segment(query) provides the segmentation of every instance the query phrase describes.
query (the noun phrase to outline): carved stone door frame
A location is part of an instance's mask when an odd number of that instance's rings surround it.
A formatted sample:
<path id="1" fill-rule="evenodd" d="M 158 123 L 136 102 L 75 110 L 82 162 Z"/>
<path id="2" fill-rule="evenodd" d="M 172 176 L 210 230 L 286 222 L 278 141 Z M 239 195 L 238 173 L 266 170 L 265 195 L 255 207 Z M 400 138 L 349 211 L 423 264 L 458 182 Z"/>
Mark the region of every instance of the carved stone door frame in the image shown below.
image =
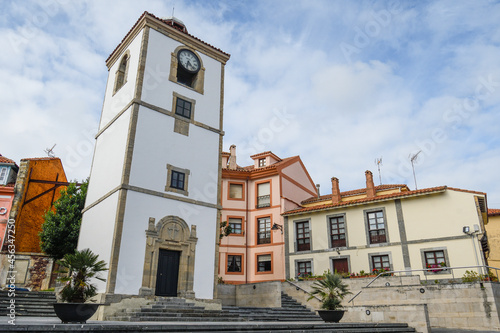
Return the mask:
<path id="1" fill-rule="evenodd" d="M 156 282 L 158 265 L 159 250 L 162 249 L 180 252 L 179 272 L 178 283 L 178 297 L 191 298 L 195 297 L 193 288 L 194 280 L 194 271 L 195 253 L 197 241 L 196 230 L 196 226 L 192 225 L 190 229 L 187 223 L 182 219 L 176 216 L 164 216 L 155 226 L 155 218 L 149 218 L 149 225 L 146 231 L 146 248 L 144 264 L 142 286 L 139 292 L 140 295 L 155 295 Z"/>

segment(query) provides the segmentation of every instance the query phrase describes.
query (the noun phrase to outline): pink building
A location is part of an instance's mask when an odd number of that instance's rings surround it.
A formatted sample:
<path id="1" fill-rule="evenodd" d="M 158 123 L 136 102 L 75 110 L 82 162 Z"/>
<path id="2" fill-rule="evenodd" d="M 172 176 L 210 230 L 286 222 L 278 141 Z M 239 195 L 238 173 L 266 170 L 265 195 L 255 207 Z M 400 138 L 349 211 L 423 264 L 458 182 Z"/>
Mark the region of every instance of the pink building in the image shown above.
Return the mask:
<path id="1" fill-rule="evenodd" d="M 299 207 L 300 202 L 317 194 L 317 189 L 301 160 L 299 156 L 282 159 L 269 151 L 250 156 L 254 161 L 253 165 L 241 167 L 236 164 L 236 148 L 233 144 L 230 149 L 230 153 L 222 152 L 222 221 L 227 221 L 231 227 L 232 233 L 228 236 L 222 238 L 219 250 L 219 277 L 223 278 L 226 283 L 239 284 L 280 280 L 285 280 L 285 264 L 283 219 L 280 213 Z M 309 230 L 302 230 L 307 235 Z"/>
<path id="2" fill-rule="evenodd" d="M 11 209 L 14 196 L 14 187 L 17 175 L 18 170 L 19 168 L 14 161 L 5 157 L 0 154 L 0 250 L 2 247 L 5 236 L 5 232 L 9 217 Z"/>

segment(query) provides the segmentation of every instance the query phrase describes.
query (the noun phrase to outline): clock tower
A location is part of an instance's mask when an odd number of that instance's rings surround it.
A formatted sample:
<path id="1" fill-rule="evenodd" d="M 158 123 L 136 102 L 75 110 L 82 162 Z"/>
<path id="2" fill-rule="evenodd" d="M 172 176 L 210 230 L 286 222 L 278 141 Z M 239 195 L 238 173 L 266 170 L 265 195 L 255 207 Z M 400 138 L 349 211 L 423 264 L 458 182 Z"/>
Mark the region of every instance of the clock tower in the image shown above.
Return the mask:
<path id="1" fill-rule="evenodd" d="M 183 23 L 176 18 L 162 19 L 145 12 L 105 62 L 109 72 L 101 118 L 97 134 L 89 186 L 82 222 L 78 249 L 89 248 L 108 264 L 106 282 L 99 284 L 99 292 L 108 295 L 150 295 L 213 298 L 218 256 L 218 227 L 220 220 L 220 193 L 224 76 L 225 65 L 229 58 L 228 54 L 189 34 Z"/>

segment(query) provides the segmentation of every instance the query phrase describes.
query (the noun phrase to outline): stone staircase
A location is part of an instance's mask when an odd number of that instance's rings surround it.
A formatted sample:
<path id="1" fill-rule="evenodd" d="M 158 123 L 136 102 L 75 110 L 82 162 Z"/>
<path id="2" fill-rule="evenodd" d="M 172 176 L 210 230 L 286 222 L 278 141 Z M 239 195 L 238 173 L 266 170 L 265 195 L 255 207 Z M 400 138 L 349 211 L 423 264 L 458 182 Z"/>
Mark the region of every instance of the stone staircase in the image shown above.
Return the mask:
<path id="1" fill-rule="evenodd" d="M 236 314 L 248 321 L 270 321 L 274 322 L 287 321 L 317 321 L 322 322 L 321 318 L 315 313 L 286 294 L 282 292 L 281 295 L 281 308 L 244 307 L 224 306 L 221 309 L 230 313 Z"/>
<path id="2" fill-rule="evenodd" d="M 139 322 L 143 321 L 184 322 L 207 322 L 230 321 L 245 321 L 236 314 L 229 313 L 228 311 L 212 310 L 207 310 L 201 306 L 196 306 L 192 303 L 181 298 L 160 297 L 153 304 L 142 306 L 138 309 L 124 309 L 118 312 L 113 316 L 106 318 L 106 320 L 113 321 L 126 321 Z"/>
<path id="3" fill-rule="evenodd" d="M 158 323 L 163 331 L 180 332 L 269 332 L 320 332 L 365 333 L 397 333 L 416 332 L 406 324 L 349 323 L 342 323 L 334 324 L 324 323 L 317 314 L 302 305 L 283 292 L 281 296 L 282 308 L 268 308 L 223 306 L 221 310 L 206 310 L 201 306 L 197 306 L 190 302 L 179 298 L 158 298 L 156 302 L 133 309 L 124 309 L 118 312 L 114 316 L 106 318 L 107 321 L 144 322 L 149 322 L 148 325 L 156 325 L 150 322 L 174 322 L 168 326 Z M 185 326 L 175 326 L 174 321 Z M 148 330 L 154 331 L 153 326 L 148 326 Z"/>
<path id="4" fill-rule="evenodd" d="M 21 291 L 14 291 L 15 296 L 8 297 L 12 292 L 5 291 L 0 291 L 0 316 L 4 316 L 10 313 L 11 308 L 11 304 L 15 304 L 15 312 L 16 316 L 46 317 L 56 317 L 52 303 L 56 303 L 56 295 L 52 292 Z M 11 303 L 13 299 L 14 303 Z"/>

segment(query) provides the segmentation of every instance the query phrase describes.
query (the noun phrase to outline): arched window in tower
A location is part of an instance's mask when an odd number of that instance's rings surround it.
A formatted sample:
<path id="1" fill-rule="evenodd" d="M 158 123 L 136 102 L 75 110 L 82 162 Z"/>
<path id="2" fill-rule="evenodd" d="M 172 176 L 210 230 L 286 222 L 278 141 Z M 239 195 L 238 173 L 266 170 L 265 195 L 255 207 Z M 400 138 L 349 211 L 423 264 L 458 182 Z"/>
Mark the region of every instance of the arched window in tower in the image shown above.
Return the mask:
<path id="1" fill-rule="evenodd" d="M 129 53 L 127 52 L 122 58 L 119 65 L 118 69 L 115 75 L 115 82 L 114 93 L 118 91 L 126 82 L 127 76 L 128 67 L 129 59 Z"/>

